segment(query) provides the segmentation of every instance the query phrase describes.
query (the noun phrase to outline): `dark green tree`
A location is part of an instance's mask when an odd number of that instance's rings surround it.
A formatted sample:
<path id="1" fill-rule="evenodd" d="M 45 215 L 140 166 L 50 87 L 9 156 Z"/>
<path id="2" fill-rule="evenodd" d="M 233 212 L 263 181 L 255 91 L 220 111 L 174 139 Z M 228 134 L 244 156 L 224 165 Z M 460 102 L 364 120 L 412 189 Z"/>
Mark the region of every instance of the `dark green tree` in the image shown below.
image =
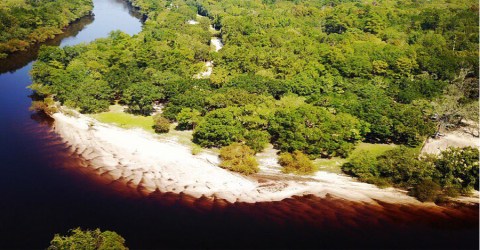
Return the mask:
<path id="1" fill-rule="evenodd" d="M 226 146 L 243 139 L 244 129 L 237 117 L 241 114 L 239 108 L 225 108 L 223 109 L 218 109 L 210 112 L 206 115 L 201 123 L 195 128 L 193 135 L 193 141 L 198 144 L 204 147 L 217 147 Z"/>
<path id="2" fill-rule="evenodd" d="M 152 84 L 148 83 L 140 83 L 138 84 L 133 84 L 128 88 L 124 92 L 122 101 L 129 106 L 128 111 L 135 114 L 148 115 L 153 111 L 153 105 L 155 101 L 159 101 L 164 97 L 158 88 Z"/>

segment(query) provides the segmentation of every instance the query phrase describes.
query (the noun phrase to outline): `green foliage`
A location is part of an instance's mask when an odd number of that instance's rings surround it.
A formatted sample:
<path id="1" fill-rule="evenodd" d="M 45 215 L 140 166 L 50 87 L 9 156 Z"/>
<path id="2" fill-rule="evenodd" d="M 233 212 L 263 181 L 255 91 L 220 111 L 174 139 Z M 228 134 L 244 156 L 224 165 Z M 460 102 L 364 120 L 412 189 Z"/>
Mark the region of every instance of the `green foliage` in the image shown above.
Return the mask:
<path id="1" fill-rule="evenodd" d="M 342 170 L 348 174 L 357 177 L 361 180 L 382 186 L 389 184 L 405 188 L 410 189 L 410 193 L 422 201 L 434 201 L 442 194 L 449 196 L 455 196 L 461 193 L 466 194 L 473 189 L 478 189 L 479 161 L 478 163 L 479 150 L 471 147 L 461 148 L 450 148 L 442 152 L 440 156 L 424 156 L 420 158 L 414 150 L 404 147 L 400 147 L 386 152 L 380 156 L 374 157 L 367 152 L 363 154 L 358 154 L 348 162 L 342 165 Z"/>
<path id="2" fill-rule="evenodd" d="M 429 179 L 427 179 L 422 181 L 418 184 L 411 190 L 410 194 L 414 196 L 419 200 L 423 202 L 430 201 L 436 201 L 441 192 L 441 188 L 440 185 Z"/>
<path id="3" fill-rule="evenodd" d="M 225 108 L 223 109 L 218 109 L 210 112 L 206 115 L 201 123 L 195 128 L 193 135 L 193 141 L 198 144 L 204 147 L 217 147 L 226 146 L 243 139 L 244 129 L 237 117 L 240 111 L 236 108 Z"/>
<path id="4" fill-rule="evenodd" d="M 358 154 L 347 163 L 342 166 L 342 170 L 346 173 L 360 178 L 363 181 L 371 183 L 378 184 L 382 186 L 388 183 L 408 188 L 416 184 L 426 178 L 433 176 L 434 172 L 434 165 L 430 162 L 419 160 L 417 154 L 414 150 L 404 147 L 400 147 L 395 149 L 387 151 L 381 155 L 376 157 L 371 156 L 366 150 L 363 154 Z"/>
<path id="5" fill-rule="evenodd" d="M 440 157 L 435 163 L 439 176 L 441 185 L 445 187 L 453 187 L 467 194 L 472 189 L 479 190 L 479 149 L 471 147 L 467 147 L 465 148 L 449 148 L 441 153 Z"/>
<path id="6" fill-rule="evenodd" d="M 433 134 L 435 130 L 435 125 L 431 118 L 431 114 L 425 106 L 419 105 L 416 101 L 408 105 L 398 103 L 387 95 L 385 91 L 380 87 L 364 81 L 349 83 L 350 88 L 343 94 L 313 95 L 306 101 L 315 105 L 348 113 L 355 116 L 369 124 L 369 130 L 365 136 L 368 141 L 375 142 L 383 142 L 387 143 L 394 142 L 400 144 L 405 144 L 411 146 L 415 146 L 422 142 L 425 136 Z"/>
<path id="7" fill-rule="evenodd" d="M 170 129 L 170 121 L 161 114 L 155 114 L 157 115 L 153 116 L 154 123 L 153 127 L 155 132 L 158 133 L 168 133 Z"/>
<path id="8" fill-rule="evenodd" d="M 68 0 L 46 1 L 4 1 L 0 5 L 0 58 L 4 55 L 17 51 L 26 50 L 29 46 L 38 42 L 42 42 L 52 38 L 56 35 L 62 33 L 62 29 L 75 20 L 86 15 L 92 10 L 93 4 L 92 0 Z"/>
<path id="9" fill-rule="evenodd" d="M 40 96 L 46 96 L 54 95 L 55 99 L 68 106 L 78 108 L 85 113 L 95 113 L 107 110 L 114 98 L 114 92 L 109 83 L 99 78 L 102 70 L 98 63 L 81 61 L 76 58 L 84 48 L 80 46 L 61 49 L 53 47 L 43 47 L 39 54 L 39 63 L 34 66 L 31 73 L 33 77 L 37 79 L 35 83 L 30 86 Z"/>
<path id="10" fill-rule="evenodd" d="M 230 145 L 222 148 L 221 148 L 220 152 L 220 156 L 219 156 L 222 161 L 220 164 L 220 167 L 233 171 L 248 175 L 259 172 L 258 163 L 254 156 L 255 152 L 246 145 L 238 143 L 234 143 Z"/>
<path id="11" fill-rule="evenodd" d="M 248 130 L 245 136 L 245 140 L 246 140 L 245 144 L 255 151 L 257 153 L 263 151 L 270 141 L 270 135 L 267 131 L 257 130 Z"/>
<path id="12" fill-rule="evenodd" d="M 245 90 L 250 93 L 270 95 L 277 99 L 289 92 L 291 92 L 290 86 L 285 82 L 280 80 L 263 77 L 259 75 L 245 74 L 232 79 L 225 83 L 224 87 L 229 88 L 236 88 Z"/>
<path id="13" fill-rule="evenodd" d="M 207 109 L 209 110 L 228 107 L 235 106 L 243 106 L 251 104 L 258 105 L 266 102 L 271 98 L 261 95 L 247 92 L 246 90 L 234 88 L 223 88 L 212 95 L 208 97 L 206 101 L 207 103 Z"/>
<path id="14" fill-rule="evenodd" d="M 303 105 L 297 108 L 279 109 L 271 120 L 269 130 L 273 137 L 276 145 L 280 150 L 292 152 L 296 150 L 299 150 L 311 155 L 318 156 L 347 156 L 349 152 L 353 149 L 355 143 L 360 140 L 368 129 L 356 118 L 350 115 L 342 113 L 334 115 L 323 108 L 307 105 Z"/>
<path id="15" fill-rule="evenodd" d="M 164 91 L 169 100 L 164 111 L 164 116 L 170 119 L 174 120 L 178 114 L 182 109 L 187 108 L 198 110 L 203 116 L 207 111 L 206 107 L 207 105 L 207 99 L 211 94 L 210 86 L 206 84 L 202 81 L 191 81 L 179 82 L 175 81 L 170 83 L 165 84 Z"/>
<path id="16" fill-rule="evenodd" d="M 29 110 L 39 112 L 43 112 L 48 115 L 51 115 L 59 111 L 58 110 L 58 109 L 53 98 L 49 97 L 43 100 L 39 101 L 32 101 L 32 103 L 29 109 Z"/>
<path id="17" fill-rule="evenodd" d="M 195 129 L 196 126 L 200 123 L 202 118 L 201 114 L 198 110 L 189 108 L 184 108 L 179 112 L 181 113 L 177 114 L 176 119 L 178 123 L 177 128 L 179 130 L 188 130 Z"/>
<path id="18" fill-rule="evenodd" d="M 434 176 L 435 167 L 432 162 L 424 161 L 418 159 L 418 153 L 411 149 L 404 147 L 399 147 L 399 148 L 388 151 L 377 158 L 377 167 L 380 173 L 380 176 L 389 180 L 390 182 L 403 187 L 410 187 L 416 184 L 423 179 Z"/>
<path id="19" fill-rule="evenodd" d="M 425 98 L 430 99 L 440 96 L 442 94 L 443 90 L 447 84 L 447 82 L 440 81 L 429 78 L 421 78 L 412 80 L 403 78 L 403 79 L 395 81 L 391 86 L 392 92 L 397 92 L 395 99 L 400 102 L 408 104 L 417 99 Z"/>
<path id="20" fill-rule="evenodd" d="M 292 153 L 285 152 L 280 154 L 278 161 L 279 164 L 283 167 L 282 172 L 287 173 L 293 173 L 303 175 L 309 174 L 313 174 L 317 169 L 308 157 L 300 151 L 297 150 Z"/>
<path id="21" fill-rule="evenodd" d="M 371 183 L 375 183 L 379 176 L 380 175 L 377 162 L 376 157 L 371 156 L 367 151 L 362 151 L 362 152 L 351 158 L 350 161 L 342 165 L 342 171 L 350 175 L 357 177 L 362 181 Z"/>
<path id="22" fill-rule="evenodd" d="M 311 157 L 347 157 L 358 142 L 393 143 L 416 147 L 428 136 L 435 132 L 436 123 L 431 117 L 437 112 L 441 123 L 458 123 L 463 119 L 478 120 L 478 3 L 471 0 L 453 1 L 374 1 L 325 1 L 253 0 L 198 1 L 131 0 L 149 18 L 139 35 L 130 36 L 121 32 L 112 32 L 109 37 L 88 44 L 62 48 L 43 48 L 32 70 L 33 82 L 31 87 L 41 98 L 53 98 L 61 104 L 78 108 L 83 112 L 100 112 L 116 101 L 126 104 L 133 114 L 149 115 L 152 111 L 152 103 L 164 103 L 163 117 L 178 122 L 178 130 L 193 129 L 193 141 L 204 147 L 220 147 L 241 141 L 259 153 L 268 141 L 283 152 L 301 151 Z M 411 166 L 400 165 L 392 170 L 378 169 L 364 178 L 411 185 L 418 183 L 416 175 L 426 175 L 418 163 L 407 161 Z M 194 79 L 204 67 L 206 61 L 214 61 L 213 72 L 209 79 Z M 221 38 L 225 46 L 217 52 L 209 51 L 212 34 Z M 0 30 L 14 21 L 0 10 Z M 199 24 L 190 26 L 186 21 L 197 18 L 196 13 L 206 14 L 207 18 L 198 18 Z M 369 173 L 364 165 L 361 171 L 348 170 L 360 177 Z M 221 29 L 210 33 L 209 24 Z M 22 46 L 22 41 L 12 41 L 17 45 Z M 383 178 L 390 173 L 396 177 Z"/>
<path id="23" fill-rule="evenodd" d="M 84 113 L 97 113 L 102 111 L 106 111 L 111 103 L 112 90 L 105 81 L 99 81 L 94 80 L 90 81 L 87 81 L 80 85 L 75 92 L 79 94 L 77 96 L 73 96 L 73 93 L 70 93 L 66 96 L 64 101 L 65 105 L 80 108 L 80 111 Z"/>
<path id="24" fill-rule="evenodd" d="M 137 84 L 133 84 L 126 89 L 123 94 L 123 102 L 129 106 L 128 111 L 135 114 L 149 115 L 153 110 L 153 105 L 154 101 L 157 101 L 163 98 L 163 96 L 158 88 L 152 84 L 148 83 L 141 83 Z"/>
<path id="25" fill-rule="evenodd" d="M 58 234 L 56 234 L 50 243 L 49 250 L 70 249 L 98 250 L 115 249 L 124 250 L 128 249 L 125 245 L 125 239 L 116 233 L 111 231 L 101 231 L 100 229 L 90 230 L 83 230 L 79 228 L 69 230 L 69 234 L 66 236 L 61 236 Z"/>

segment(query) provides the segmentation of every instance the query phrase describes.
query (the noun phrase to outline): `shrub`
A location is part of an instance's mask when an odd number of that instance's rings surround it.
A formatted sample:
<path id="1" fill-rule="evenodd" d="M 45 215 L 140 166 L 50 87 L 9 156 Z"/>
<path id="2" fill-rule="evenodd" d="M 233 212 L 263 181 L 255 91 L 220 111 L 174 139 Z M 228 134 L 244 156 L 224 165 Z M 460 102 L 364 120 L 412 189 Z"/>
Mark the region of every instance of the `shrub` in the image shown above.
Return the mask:
<path id="1" fill-rule="evenodd" d="M 221 148 L 220 153 L 220 159 L 223 161 L 220 163 L 220 167 L 233 171 L 248 175 L 259 172 L 258 163 L 254 156 L 255 152 L 246 145 L 238 143 L 235 143 L 228 146 Z"/>
<path id="2" fill-rule="evenodd" d="M 428 156 L 418 160 L 418 153 L 411 149 L 401 146 L 402 147 L 387 151 L 383 154 L 375 158 L 367 152 L 363 152 L 350 159 L 350 161 L 342 165 L 342 170 L 348 174 L 359 178 L 360 180 L 380 186 L 387 186 L 391 184 L 402 187 L 408 188 L 416 185 L 424 179 L 427 178 L 434 177 L 435 173 L 435 167 L 433 163 L 435 159 L 431 159 Z"/>
<path id="3" fill-rule="evenodd" d="M 479 169 L 478 156 L 479 154 L 478 149 L 470 147 L 464 148 L 450 148 L 442 152 L 440 156 L 428 155 L 420 157 L 416 151 L 406 147 L 402 146 L 386 152 L 376 158 L 368 156 L 367 152 L 359 154 L 348 162 L 342 165 L 342 169 L 345 173 L 359 178 L 360 180 L 380 186 L 390 184 L 400 187 L 407 188 L 411 188 L 410 194 L 422 201 L 435 201 L 447 197 L 454 197 L 460 194 L 468 194 L 473 188 L 478 189 L 478 179 Z"/>
<path id="4" fill-rule="evenodd" d="M 125 250 L 129 249 L 125 246 L 125 239 L 121 236 L 114 232 L 110 231 L 105 231 L 103 232 L 98 229 L 92 230 L 82 230 L 79 228 L 75 228 L 77 229 L 70 230 L 68 236 L 61 236 L 56 234 L 50 243 L 49 250 L 66 249 L 112 249 Z"/>
<path id="5" fill-rule="evenodd" d="M 462 191 L 462 193 L 468 193 L 472 188 L 478 190 L 479 184 L 478 178 L 479 174 L 479 163 L 478 159 L 479 155 L 479 151 L 477 148 L 469 147 L 463 148 L 449 148 L 441 153 L 441 155 L 435 163 L 436 168 L 440 177 L 440 183 L 443 186 L 455 187 Z"/>
<path id="6" fill-rule="evenodd" d="M 156 133 L 168 133 L 170 128 L 170 121 L 166 118 L 161 115 L 162 114 L 158 114 L 153 117 L 154 121 L 154 125 L 153 127 Z"/>
<path id="7" fill-rule="evenodd" d="M 49 116 L 57 112 L 58 112 L 57 105 L 56 107 L 55 102 L 52 97 L 48 97 L 41 101 L 33 101 L 29 109 L 29 110 L 37 112 L 43 112 Z"/>
<path id="8" fill-rule="evenodd" d="M 461 190 L 457 187 L 447 186 L 449 187 L 444 187 L 443 191 L 446 196 L 451 197 L 456 197 L 460 195 L 461 194 Z"/>
<path id="9" fill-rule="evenodd" d="M 440 185 L 429 179 L 422 181 L 414 187 L 411 191 L 411 195 L 415 196 L 417 199 L 423 202 L 430 201 L 436 201 L 439 196 L 441 192 L 441 188 Z"/>
<path id="10" fill-rule="evenodd" d="M 278 162 L 283 168 L 282 172 L 286 173 L 305 174 L 310 174 L 314 173 L 317 169 L 316 168 L 308 157 L 300 151 L 297 150 L 292 153 L 285 152 L 285 153 L 280 154 Z"/>

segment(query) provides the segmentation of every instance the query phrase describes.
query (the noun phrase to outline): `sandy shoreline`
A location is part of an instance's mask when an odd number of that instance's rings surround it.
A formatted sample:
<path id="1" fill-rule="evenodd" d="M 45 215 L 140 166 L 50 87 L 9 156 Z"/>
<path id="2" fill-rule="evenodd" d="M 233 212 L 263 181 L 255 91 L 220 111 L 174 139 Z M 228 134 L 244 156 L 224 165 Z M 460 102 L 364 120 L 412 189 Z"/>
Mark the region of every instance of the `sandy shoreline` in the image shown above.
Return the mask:
<path id="1" fill-rule="evenodd" d="M 464 131 L 465 129 L 460 128 L 456 130 L 449 132 L 439 138 L 428 138 L 425 144 L 422 149 L 422 153 L 427 154 L 438 154 L 449 147 L 465 147 L 470 146 L 476 148 L 480 148 L 480 139 Z"/>
<path id="2" fill-rule="evenodd" d="M 88 166 L 103 176 L 107 175 L 114 180 L 122 182 L 148 194 L 156 191 L 190 195 L 197 198 L 202 197 L 224 199 L 230 202 L 246 202 L 250 203 L 266 201 L 278 201 L 294 196 L 300 196 L 310 194 L 320 197 L 324 197 L 328 194 L 348 200 L 353 201 L 375 203 L 380 202 L 397 203 L 428 206 L 434 204 L 422 203 L 407 195 L 404 191 L 393 188 L 381 189 L 373 185 L 359 182 L 352 178 L 344 175 L 320 171 L 311 176 L 303 177 L 282 174 L 279 167 L 274 159 L 264 158 L 259 161 L 261 170 L 258 174 L 252 177 L 246 177 L 217 167 L 218 157 L 211 153 L 204 153 L 197 155 L 192 155 L 190 148 L 177 142 L 160 138 L 140 129 L 132 129 L 128 130 L 101 123 L 91 118 L 81 115 L 74 117 L 58 113 L 52 115 L 55 120 L 54 129 L 72 149 L 76 153 L 88 162 Z"/>

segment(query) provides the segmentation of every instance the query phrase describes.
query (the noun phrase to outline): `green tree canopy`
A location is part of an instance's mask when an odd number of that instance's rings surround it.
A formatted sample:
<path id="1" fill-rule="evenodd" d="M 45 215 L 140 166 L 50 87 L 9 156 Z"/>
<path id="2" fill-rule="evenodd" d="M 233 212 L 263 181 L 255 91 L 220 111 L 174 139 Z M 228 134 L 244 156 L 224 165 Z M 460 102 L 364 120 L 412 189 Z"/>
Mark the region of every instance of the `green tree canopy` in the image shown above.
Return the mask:
<path id="1" fill-rule="evenodd" d="M 69 232 L 66 236 L 62 236 L 58 234 L 56 234 L 50 243 L 49 250 L 72 249 L 97 250 L 117 249 L 122 250 L 126 250 L 128 249 L 125 244 L 125 239 L 116 233 L 111 231 L 101 231 L 100 229 L 90 230 L 84 230 L 77 228 L 69 231 Z"/>

